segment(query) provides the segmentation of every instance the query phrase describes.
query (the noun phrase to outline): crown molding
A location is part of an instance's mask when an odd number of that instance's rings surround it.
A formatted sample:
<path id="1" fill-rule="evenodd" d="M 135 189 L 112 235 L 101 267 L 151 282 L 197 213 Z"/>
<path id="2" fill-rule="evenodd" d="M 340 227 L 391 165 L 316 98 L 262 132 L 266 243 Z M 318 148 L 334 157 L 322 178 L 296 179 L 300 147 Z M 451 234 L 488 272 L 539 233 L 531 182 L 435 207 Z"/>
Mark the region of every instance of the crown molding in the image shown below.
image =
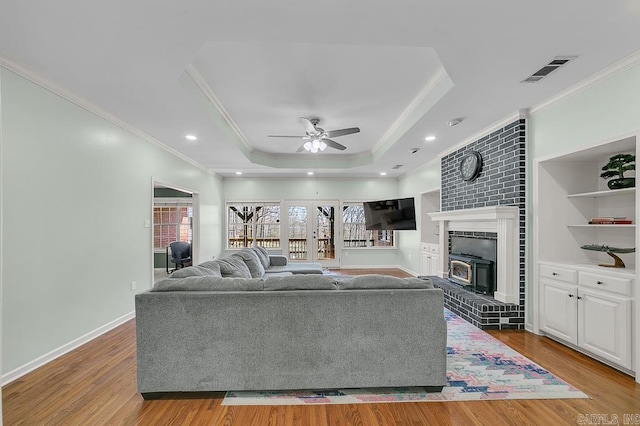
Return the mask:
<path id="1" fill-rule="evenodd" d="M 181 153 L 142 131 L 70 91 L 61 85 L 34 71 L 4 56 L 0 55 L 0 67 L 3 67 L 15 73 L 37 85 L 57 95 L 83 109 L 105 120 L 139 138 L 157 147 L 194 166 L 212 176 L 216 176 L 215 172 Z"/>
<path id="2" fill-rule="evenodd" d="M 525 109 L 520 110 L 511 114 L 464 139 L 458 143 L 437 154 L 434 159 L 411 171 L 399 176 L 399 178 L 403 179 L 419 173 L 430 167 L 434 161 L 440 162 L 442 158 L 460 149 L 469 144 L 474 142 L 503 127 L 519 119 L 526 119 L 529 115 L 529 111 Z"/>
<path id="3" fill-rule="evenodd" d="M 554 96 L 532 106 L 529 110 L 529 114 L 534 114 L 554 105 L 591 88 L 615 76 L 640 65 L 640 50 L 639 50 L 604 69 L 577 83 Z"/>
<path id="4" fill-rule="evenodd" d="M 503 127 L 516 119 L 527 118 L 543 110 L 580 93 L 615 76 L 640 65 L 640 50 L 583 80 L 554 96 L 534 105 L 527 109 L 523 109 L 510 115 L 478 132 L 466 138 L 457 144 L 439 153 L 436 157 L 439 159 L 454 152 L 463 147 Z M 410 176 L 427 167 L 430 162 L 423 166 L 401 176 L 403 178 Z"/>
<path id="5" fill-rule="evenodd" d="M 243 152 L 250 153 L 252 149 L 243 133 L 222 104 L 196 67 L 190 64 L 185 71 L 195 85 L 202 93 L 205 97 L 215 108 L 234 134 L 239 142 L 243 145 Z"/>
<path id="6" fill-rule="evenodd" d="M 400 115 L 391 125 L 376 144 L 373 147 L 371 151 L 374 153 L 381 149 L 384 145 L 388 143 L 391 138 L 412 115 L 442 81 L 448 76 L 444 68 L 441 66 L 434 75 Z"/>
<path id="7" fill-rule="evenodd" d="M 441 158 L 452 153 L 465 146 L 482 138 L 495 131 L 502 128 L 515 121 L 522 118 L 527 118 L 523 114 L 523 110 L 520 110 L 511 114 L 479 131 L 464 139 L 457 144 L 441 152 L 438 156 Z"/>

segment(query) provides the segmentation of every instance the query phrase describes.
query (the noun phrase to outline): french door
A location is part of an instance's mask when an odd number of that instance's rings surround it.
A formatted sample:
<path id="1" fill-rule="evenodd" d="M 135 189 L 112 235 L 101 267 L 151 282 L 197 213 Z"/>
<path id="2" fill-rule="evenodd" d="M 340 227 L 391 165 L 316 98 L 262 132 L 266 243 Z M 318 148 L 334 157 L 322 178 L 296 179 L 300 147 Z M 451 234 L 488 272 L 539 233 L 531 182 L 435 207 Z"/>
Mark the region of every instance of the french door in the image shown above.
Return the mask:
<path id="1" fill-rule="evenodd" d="M 285 241 L 284 250 L 290 261 L 318 262 L 327 267 L 339 266 L 338 246 L 336 240 L 338 233 L 338 224 L 337 220 L 339 209 L 339 201 L 290 201 L 285 203 L 285 228 L 284 237 Z"/>

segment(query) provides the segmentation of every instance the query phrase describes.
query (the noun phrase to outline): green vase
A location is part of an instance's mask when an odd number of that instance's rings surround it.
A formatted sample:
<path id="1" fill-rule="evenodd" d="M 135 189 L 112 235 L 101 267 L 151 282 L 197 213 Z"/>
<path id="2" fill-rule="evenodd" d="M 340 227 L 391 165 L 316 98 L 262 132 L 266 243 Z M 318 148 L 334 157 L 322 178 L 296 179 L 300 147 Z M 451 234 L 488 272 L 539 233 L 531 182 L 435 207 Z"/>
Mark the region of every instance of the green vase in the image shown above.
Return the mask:
<path id="1" fill-rule="evenodd" d="M 632 178 L 621 178 L 609 180 L 607 184 L 609 188 L 613 190 L 618 189 L 628 188 L 635 187 L 635 178 L 631 177 Z"/>

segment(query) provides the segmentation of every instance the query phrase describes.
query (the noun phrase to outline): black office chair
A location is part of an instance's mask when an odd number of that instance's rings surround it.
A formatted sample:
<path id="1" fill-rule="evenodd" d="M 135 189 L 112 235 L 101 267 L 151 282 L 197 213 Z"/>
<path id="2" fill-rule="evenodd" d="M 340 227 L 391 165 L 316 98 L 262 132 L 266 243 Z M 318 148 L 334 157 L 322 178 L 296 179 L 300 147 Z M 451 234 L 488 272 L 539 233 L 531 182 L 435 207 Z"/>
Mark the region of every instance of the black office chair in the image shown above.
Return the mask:
<path id="1" fill-rule="evenodd" d="M 174 272 L 181 267 L 190 266 L 191 262 L 191 244 L 186 242 L 179 242 L 171 242 L 167 248 L 167 257 L 169 261 L 175 264 L 175 268 L 167 273 Z M 168 268 L 168 262 L 167 264 L 167 270 Z"/>

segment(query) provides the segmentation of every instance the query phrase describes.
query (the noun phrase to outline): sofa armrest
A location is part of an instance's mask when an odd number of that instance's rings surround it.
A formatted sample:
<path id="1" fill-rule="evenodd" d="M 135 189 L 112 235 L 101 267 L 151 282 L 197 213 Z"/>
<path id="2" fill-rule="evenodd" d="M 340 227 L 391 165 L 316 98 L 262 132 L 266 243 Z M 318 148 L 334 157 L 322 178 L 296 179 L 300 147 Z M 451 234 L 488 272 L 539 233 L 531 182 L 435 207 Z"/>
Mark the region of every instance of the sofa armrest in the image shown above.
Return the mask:
<path id="1" fill-rule="evenodd" d="M 288 261 L 286 256 L 282 255 L 269 255 L 270 262 L 270 266 L 286 266 Z"/>

